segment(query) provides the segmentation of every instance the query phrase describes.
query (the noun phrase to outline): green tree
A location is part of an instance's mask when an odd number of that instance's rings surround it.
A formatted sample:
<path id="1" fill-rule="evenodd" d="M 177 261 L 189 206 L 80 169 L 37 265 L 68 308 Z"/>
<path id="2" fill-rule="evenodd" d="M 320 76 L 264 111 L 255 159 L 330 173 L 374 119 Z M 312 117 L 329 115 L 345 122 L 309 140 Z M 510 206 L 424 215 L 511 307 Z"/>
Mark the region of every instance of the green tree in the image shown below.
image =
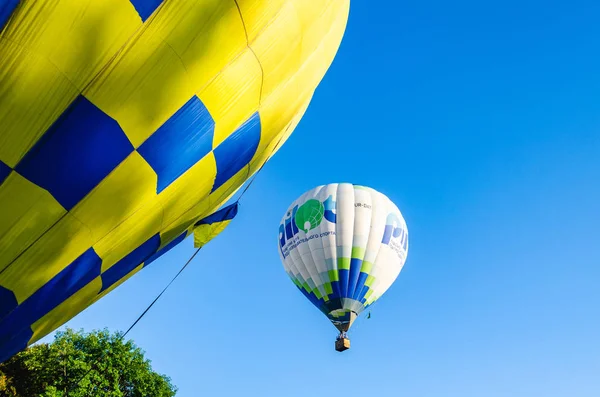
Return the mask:
<path id="1" fill-rule="evenodd" d="M 86 396 L 103 397 L 170 397 L 175 395 L 177 390 L 168 377 L 153 371 L 149 360 L 144 358 L 144 352 L 131 341 L 124 341 L 120 332 L 112 334 L 106 330 L 87 333 L 68 330 L 57 333 L 53 342 L 48 344 L 39 344 L 26 349 L 0 365 L 0 397 L 82 397 Z"/>

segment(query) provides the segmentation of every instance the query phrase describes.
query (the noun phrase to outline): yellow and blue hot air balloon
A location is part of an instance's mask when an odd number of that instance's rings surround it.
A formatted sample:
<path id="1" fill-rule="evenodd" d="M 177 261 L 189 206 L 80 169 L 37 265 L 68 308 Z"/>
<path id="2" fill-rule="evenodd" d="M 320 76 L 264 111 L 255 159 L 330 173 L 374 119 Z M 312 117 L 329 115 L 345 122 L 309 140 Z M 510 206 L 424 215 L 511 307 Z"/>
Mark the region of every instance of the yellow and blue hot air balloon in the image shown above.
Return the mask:
<path id="1" fill-rule="evenodd" d="M 219 232 L 235 211 L 217 211 L 273 154 L 298 124 L 315 90 L 332 61 L 342 39 L 348 16 L 350 0 L 0 0 L 0 245 L 0 361 L 56 329 L 197 229 L 196 244 L 201 247 Z"/>

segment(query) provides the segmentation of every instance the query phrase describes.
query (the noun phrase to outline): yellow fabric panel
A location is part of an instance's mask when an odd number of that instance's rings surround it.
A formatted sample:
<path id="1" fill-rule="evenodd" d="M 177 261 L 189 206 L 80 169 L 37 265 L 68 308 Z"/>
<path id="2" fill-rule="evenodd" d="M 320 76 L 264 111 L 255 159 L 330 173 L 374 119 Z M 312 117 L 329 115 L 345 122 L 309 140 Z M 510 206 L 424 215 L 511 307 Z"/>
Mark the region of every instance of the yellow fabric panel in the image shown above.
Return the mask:
<path id="1" fill-rule="evenodd" d="M 262 73 L 260 65 L 254 54 L 247 48 L 239 56 L 222 70 L 198 95 L 211 114 L 216 123 L 213 140 L 213 147 L 217 147 L 221 143 L 239 126 L 245 121 L 258 109 L 262 82 Z"/>
<path id="2" fill-rule="evenodd" d="M 261 133 L 261 140 L 251 163 L 251 170 L 258 166 L 256 159 L 266 156 L 271 156 L 274 148 L 277 144 L 282 145 L 293 130 L 287 128 L 296 115 L 300 113 L 303 107 L 308 105 L 312 92 L 306 92 L 307 90 L 296 84 L 287 83 L 287 85 L 281 87 L 275 92 L 263 101 L 260 111 L 262 128 Z M 296 79 L 292 79 L 291 82 L 296 83 Z M 279 141 L 282 136 L 285 137 Z"/>
<path id="3" fill-rule="evenodd" d="M 59 1 L 27 1 L 27 7 L 22 7 L 22 12 L 17 11 L 4 33 L 4 37 L 25 47 L 31 52 L 49 60 L 59 70 L 80 90 L 89 82 L 90 78 L 97 74 L 142 24 L 142 20 L 129 1 L 119 0 L 63 0 Z"/>
<path id="4" fill-rule="evenodd" d="M 13 167 L 27 151 L 68 106 L 77 95 L 102 68 L 141 24 L 141 19 L 128 1 L 118 0 L 64 0 L 60 1 L 30 1 L 18 8 L 0 38 L 0 124 L 3 130 L 0 139 L 0 160 Z"/>
<path id="5" fill-rule="evenodd" d="M 331 1 L 332 6 L 325 12 L 321 16 L 320 23 L 314 23 L 306 30 L 307 36 L 307 41 L 303 41 L 303 63 L 298 72 L 298 76 L 294 76 L 299 87 L 304 87 L 305 91 L 309 90 L 313 92 L 320 82 L 333 61 L 341 42 L 347 23 L 349 11 L 349 0 Z M 314 36 L 315 34 L 320 36 L 319 41 Z M 316 41 L 311 44 L 311 39 Z"/>
<path id="6" fill-rule="evenodd" d="M 72 214 L 90 228 L 95 243 L 116 227 L 138 209 L 147 203 L 151 203 L 156 197 L 157 176 L 148 163 L 137 152 L 133 152 L 107 177 L 89 194 L 71 210 Z"/>
<path id="7" fill-rule="evenodd" d="M 78 91 L 65 76 L 60 73 L 53 64 L 46 59 L 0 37 L 0 124 L 2 128 L 0 135 L 0 160 L 13 168 L 27 151 L 78 95 Z"/>
<path id="8" fill-rule="evenodd" d="M 0 271 L 10 264 L 14 259 L 33 243 L 62 216 L 66 213 L 65 209 L 45 190 L 30 182 L 17 173 L 13 171 L 0 187 L 0 208 L 4 209 L 0 213 Z"/>
<path id="9" fill-rule="evenodd" d="M 84 225 L 71 215 L 67 213 L 56 225 L 49 230 L 33 245 L 28 249 L 0 274 L 0 285 L 14 292 L 19 303 L 23 302 L 27 298 L 75 260 L 91 246 L 91 235 L 89 231 Z"/>
<path id="10" fill-rule="evenodd" d="M 101 278 L 97 277 L 89 283 L 37 321 L 33 323 L 31 327 L 34 333 L 29 343 L 34 343 L 49 333 L 55 330 L 65 322 L 69 320 L 85 309 L 96 297 L 102 286 Z"/>
<path id="11" fill-rule="evenodd" d="M 194 246 L 197 248 L 201 248 L 219 234 L 230 224 L 231 220 L 226 220 L 228 221 L 218 222 L 214 224 L 206 225 L 201 225 L 195 228 L 194 229 Z"/>
<path id="12" fill-rule="evenodd" d="M 160 231 L 163 215 L 161 203 L 149 203 L 138 210 L 93 246 L 94 250 L 102 260 L 102 266 L 101 271 L 104 272 L 116 263 L 134 250 L 151 237 Z"/>
<path id="13" fill-rule="evenodd" d="M 157 31 L 174 51 L 180 56 L 192 83 L 196 91 L 200 90 L 247 47 L 247 43 L 242 20 L 234 0 L 198 0 L 194 1 L 166 1 L 159 15 L 153 22 Z"/>
<path id="14" fill-rule="evenodd" d="M 344 28 L 349 12 L 349 0 L 328 0 L 327 7 L 315 7 L 305 0 L 291 0 L 296 10 L 298 18 L 302 27 L 302 61 L 307 59 L 323 41 L 323 39 L 331 29 L 339 25 L 342 18 Z M 339 46 L 339 39 L 335 44 Z"/>
<path id="15" fill-rule="evenodd" d="M 168 225 L 210 194 L 217 171 L 214 153 L 210 152 L 160 193 L 158 197 L 164 208 L 164 216 L 163 225 Z"/>
<path id="16" fill-rule="evenodd" d="M 273 21 L 263 29 L 251 44 L 251 47 L 255 53 L 264 71 L 264 79 L 262 93 L 263 99 L 270 94 L 281 84 L 286 80 L 291 77 L 300 66 L 301 58 L 301 50 L 302 34 L 300 22 L 298 19 L 296 10 L 291 3 L 286 3 Z"/>
<path id="17" fill-rule="evenodd" d="M 94 300 L 89 303 L 92 304 L 96 302 L 111 292 L 116 288 L 122 284 L 131 277 L 138 272 L 144 267 L 144 264 L 142 263 L 127 274 L 108 288 L 93 298 L 93 299 Z"/>
<path id="18" fill-rule="evenodd" d="M 300 108 L 289 123 L 282 129 L 278 133 L 276 129 L 271 128 L 265 131 L 261 136 L 261 140 L 254 156 L 249 165 L 250 174 L 254 175 L 263 164 L 270 159 L 289 137 L 298 125 L 305 113 L 310 102 L 310 97 Z"/>
<path id="19" fill-rule="evenodd" d="M 244 21 L 248 35 L 249 42 L 252 43 L 265 27 L 273 21 L 289 0 L 271 0 L 267 1 L 261 0 L 237 0 L 238 5 Z M 303 0 L 315 7 L 314 2 Z"/>
<path id="20" fill-rule="evenodd" d="M 85 92 L 85 96 L 103 111 L 117 121 L 135 147 L 140 145 L 193 96 L 195 89 L 179 57 L 168 44 L 164 42 L 154 29 L 144 28 L 111 65 Z M 161 18 L 154 18 L 152 23 L 148 26 L 152 27 Z M 155 16 L 160 17 L 162 12 Z"/>

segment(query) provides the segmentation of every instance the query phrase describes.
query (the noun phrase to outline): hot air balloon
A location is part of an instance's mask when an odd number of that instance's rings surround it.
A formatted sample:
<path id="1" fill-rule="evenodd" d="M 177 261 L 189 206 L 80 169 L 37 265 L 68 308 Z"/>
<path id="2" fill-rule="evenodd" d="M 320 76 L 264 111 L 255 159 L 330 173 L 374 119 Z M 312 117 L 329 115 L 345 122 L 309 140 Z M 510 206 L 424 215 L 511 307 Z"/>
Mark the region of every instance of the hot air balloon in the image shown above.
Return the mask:
<path id="1" fill-rule="evenodd" d="M 217 212 L 287 139 L 306 111 L 314 91 L 333 60 L 343 36 L 349 12 L 348 0 L 0 0 L 0 362 L 54 330 L 198 229 L 197 244 L 204 245 L 231 220 L 232 211 Z"/>
<path id="2" fill-rule="evenodd" d="M 408 232 L 406 223 L 397 206 L 384 195 L 371 188 L 345 183 L 319 186 L 305 193 L 289 207 L 279 226 L 279 254 L 286 272 L 298 289 L 318 308 L 323 312 L 340 332 L 335 345 L 337 351 L 345 351 L 351 346 L 346 334 L 357 317 L 384 294 L 397 278 L 406 260 L 408 252 Z"/>

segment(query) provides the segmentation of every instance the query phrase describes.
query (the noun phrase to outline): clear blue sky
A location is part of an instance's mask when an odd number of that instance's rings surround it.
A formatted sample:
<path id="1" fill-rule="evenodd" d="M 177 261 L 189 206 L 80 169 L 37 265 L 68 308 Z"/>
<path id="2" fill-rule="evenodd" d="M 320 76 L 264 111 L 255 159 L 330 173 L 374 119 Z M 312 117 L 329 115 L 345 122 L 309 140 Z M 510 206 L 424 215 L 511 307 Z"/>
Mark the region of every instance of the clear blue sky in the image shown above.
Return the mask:
<path id="1" fill-rule="evenodd" d="M 156 370 L 170 375 L 183 397 L 214 396 L 304 397 L 308 395 L 444 397 L 600 396 L 600 287 L 600 208 L 600 2 L 591 0 L 552 1 L 514 0 L 493 3 L 471 0 L 406 2 L 353 0 L 348 28 L 340 50 L 301 124 L 281 151 L 267 165 L 243 200 L 239 215 L 229 228 L 207 247 L 130 335 L 146 351 Z M 411 234 L 409 258 L 396 283 L 372 310 L 371 320 L 359 320 L 351 333 L 353 348 L 341 355 L 332 349 L 337 330 L 299 293 L 284 273 L 276 248 L 278 222 L 289 204 L 299 195 L 318 184 L 346 181 L 368 185 L 388 195 L 404 213 Z M 69 323 L 69 327 L 126 329 L 194 250 L 191 238 Z M 305 168 L 301 158 L 315 158 L 317 166 Z"/>

